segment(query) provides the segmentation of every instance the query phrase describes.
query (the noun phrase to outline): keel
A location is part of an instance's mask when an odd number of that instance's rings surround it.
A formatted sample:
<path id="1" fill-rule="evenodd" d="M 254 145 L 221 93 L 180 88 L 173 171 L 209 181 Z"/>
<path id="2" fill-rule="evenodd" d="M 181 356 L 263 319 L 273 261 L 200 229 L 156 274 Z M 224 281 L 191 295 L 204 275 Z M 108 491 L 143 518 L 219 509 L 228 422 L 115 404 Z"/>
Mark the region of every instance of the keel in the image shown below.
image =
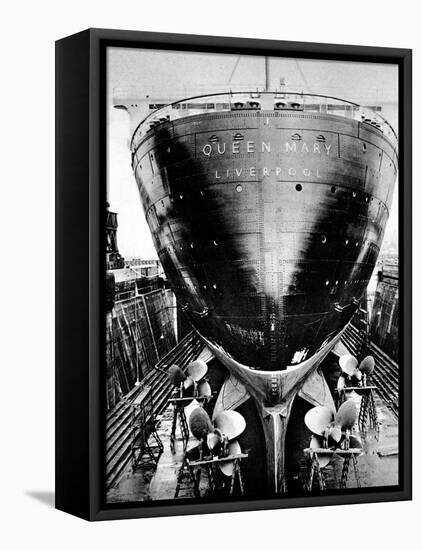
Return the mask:
<path id="1" fill-rule="evenodd" d="M 266 442 L 267 472 L 267 480 L 269 489 L 276 494 L 282 494 L 287 492 L 287 488 L 285 472 L 285 444 L 287 427 L 294 398 L 293 395 L 288 401 L 272 407 L 264 407 L 257 403 L 261 419 Z"/>

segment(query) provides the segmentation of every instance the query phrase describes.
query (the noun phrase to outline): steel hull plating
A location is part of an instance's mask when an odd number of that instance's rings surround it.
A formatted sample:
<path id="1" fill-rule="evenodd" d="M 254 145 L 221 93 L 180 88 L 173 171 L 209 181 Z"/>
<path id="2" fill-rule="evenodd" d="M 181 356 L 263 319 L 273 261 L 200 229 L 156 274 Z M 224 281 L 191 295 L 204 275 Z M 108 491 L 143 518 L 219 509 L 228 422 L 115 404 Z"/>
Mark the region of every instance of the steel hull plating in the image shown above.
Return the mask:
<path id="1" fill-rule="evenodd" d="M 306 380 L 313 374 L 317 378 L 312 385 L 312 391 L 315 402 L 321 405 L 330 405 L 322 397 L 326 393 L 325 388 L 326 384 L 322 376 L 317 374 L 316 370 L 335 344 L 340 338 L 340 333 L 328 342 L 313 356 L 300 364 L 283 371 L 256 371 L 238 363 L 221 348 L 204 338 L 207 345 L 213 353 L 244 386 L 255 401 L 265 439 L 266 446 L 265 453 L 268 486 L 272 488 L 275 493 L 282 493 L 286 490 L 285 467 L 285 441 L 287 428 L 294 399 Z"/>
<path id="2" fill-rule="evenodd" d="M 362 123 L 327 114 L 308 114 L 297 112 L 244 111 L 202 114 L 160 124 L 132 143 L 133 165 L 147 219 L 162 265 L 180 303 L 198 331 L 223 349 L 237 362 L 258 370 L 277 371 L 310 358 L 338 335 L 353 315 L 370 279 L 380 248 L 391 202 L 396 172 L 396 152 L 381 131 Z"/>

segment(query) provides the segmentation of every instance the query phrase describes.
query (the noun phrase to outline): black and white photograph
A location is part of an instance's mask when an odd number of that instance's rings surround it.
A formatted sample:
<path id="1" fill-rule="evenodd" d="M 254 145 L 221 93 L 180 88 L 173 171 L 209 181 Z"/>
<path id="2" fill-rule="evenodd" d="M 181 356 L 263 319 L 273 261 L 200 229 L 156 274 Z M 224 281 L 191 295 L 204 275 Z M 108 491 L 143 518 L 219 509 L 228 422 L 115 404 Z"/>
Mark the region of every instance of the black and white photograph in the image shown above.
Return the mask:
<path id="1" fill-rule="evenodd" d="M 141 546 L 142 550 L 230 549 L 243 550 L 328 550 L 395 550 L 416 545 L 422 508 L 421 439 L 422 409 L 419 404 L 422 370 L 418 367 L 422 301 L 420 253 L 422 186 L 418 185 L 422 78 L 422 36 L 416 3 L 406 0 L 397 5 L 363 0 L 283 3 L 273 0 L 259 3 L 178 1 L 140 2 L 21 0 L 2 9 L 2 312 L 2 487 L 0 547 L 9 550 L 125 550 Z"/>
<path id="2" fill-rule="evenodd" d="M 179 504 L 323 496 L 391 490 L 400 486 L 401 329 L 399 187 L 399 68 L 397 64 L 293 57 L 112 46 L 106 48 L 106 191 L 105 218 L 106 248 L 105 339 L 105 379 L 101 381 L 105 417 L 103 489 L 107 505 L 164 503 Z"/>

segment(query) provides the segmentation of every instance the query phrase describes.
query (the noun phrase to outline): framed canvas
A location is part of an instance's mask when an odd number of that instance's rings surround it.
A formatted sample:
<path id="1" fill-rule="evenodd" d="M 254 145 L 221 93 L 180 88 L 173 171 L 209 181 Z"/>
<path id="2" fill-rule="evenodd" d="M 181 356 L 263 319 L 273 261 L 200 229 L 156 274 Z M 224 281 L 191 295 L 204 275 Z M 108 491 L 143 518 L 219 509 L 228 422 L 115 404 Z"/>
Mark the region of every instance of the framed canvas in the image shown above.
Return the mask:
<path id="1" fill-rule="evenodd" d="M 90 520 L 98 520 L 411 499 L 411 50 L 354 46 L 90 29 L 56 42 L 56 508 Z"/>

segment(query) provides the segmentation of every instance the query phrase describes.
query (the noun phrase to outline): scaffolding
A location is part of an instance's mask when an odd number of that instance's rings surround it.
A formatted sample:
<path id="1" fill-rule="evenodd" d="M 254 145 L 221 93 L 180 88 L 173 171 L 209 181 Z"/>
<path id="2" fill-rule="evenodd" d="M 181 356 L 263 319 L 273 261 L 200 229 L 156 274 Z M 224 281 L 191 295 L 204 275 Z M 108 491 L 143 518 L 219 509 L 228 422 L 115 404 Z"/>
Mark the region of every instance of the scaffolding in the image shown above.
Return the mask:
<path id="1" fill-rule="evenodd" d="M 132 470 L 135 471 L 139 468 L 149 465 L 156 466 L 163 451 L 163 445 L 159 436 L 156 430 L 156 419 L 154 414 L 151 387 L 147 385 L 132 403 L 132 414 L 131 418 L 132 430 L 131 457 L 132 461 Z"/>

